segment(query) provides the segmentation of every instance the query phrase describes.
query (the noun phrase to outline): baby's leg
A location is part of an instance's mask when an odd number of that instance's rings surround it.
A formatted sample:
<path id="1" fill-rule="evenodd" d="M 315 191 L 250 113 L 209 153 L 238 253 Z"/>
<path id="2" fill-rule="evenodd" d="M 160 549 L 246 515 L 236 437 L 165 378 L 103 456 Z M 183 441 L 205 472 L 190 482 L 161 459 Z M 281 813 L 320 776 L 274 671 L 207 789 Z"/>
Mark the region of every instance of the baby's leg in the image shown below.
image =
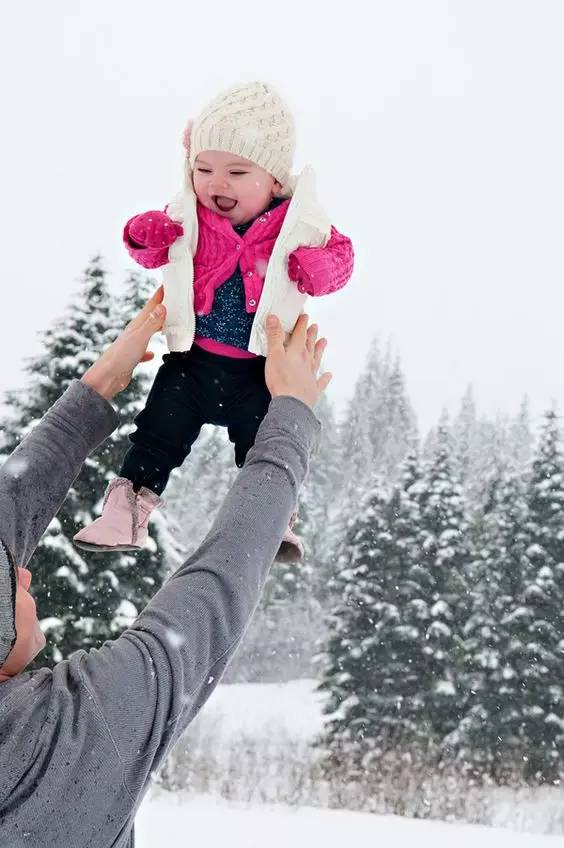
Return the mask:
<path id="1" fill-rule="evenodd" d="M 232 406 L 229 413 L 228 432 L 230 440 L 235 446 L 235 461 L 238 468 L 243 466 L 248 452 L 254 444 L 258 429 L 269 408 L 271 396 L 265 383 L 263 371 L 255 373 L 237 403 Z"/>
<path id="2" fill-rule="evenodd" d="M 255 442 L 256 435 L 261 422 L 265 416 L 271 401 L 271 397 L 264 380 L 264 369 L 249 375 L 249 380 L 244 392 L 230 407 L 229 413 L 228 430 L 230 440 L 235 443 L 235 459 L 238 467 L 242 467 L 244 463 L 248 452 Z M 277 561 L 288 563 L 296 563 L 304 558 L 304 547 L 302 541 L 293 530 L 293 525 L 298 515 L 294 514 L 291 518 L 276 557 Z"/>
<path id="3" fill-rule="evenodd" d="M 164 491 L 172 470 L 182 465 L 198 435 L 205 420 L 193 389 L 188 357 L 182 353 L 166 354 L 163 363 L 157 374 L 144 408 L 135 420 L 137 430 L 129 436 L 132 445 L 125 456 L 119 476 L 129 479 L 136 491 L 144 486 L 159 495 Z"/>

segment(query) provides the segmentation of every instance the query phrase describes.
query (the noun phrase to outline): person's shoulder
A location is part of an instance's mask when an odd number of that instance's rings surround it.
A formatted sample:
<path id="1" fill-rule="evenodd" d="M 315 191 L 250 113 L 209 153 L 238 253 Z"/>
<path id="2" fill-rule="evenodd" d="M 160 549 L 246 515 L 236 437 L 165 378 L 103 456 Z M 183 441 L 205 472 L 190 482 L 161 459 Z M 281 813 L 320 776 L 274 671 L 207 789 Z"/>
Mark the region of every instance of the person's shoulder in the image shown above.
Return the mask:
<path id="1" fill-rule="evenodd" d="M 10 721 L 10 715 L 19 723 L 23 722 L 25 715 L 29 716 L 43 710 L 50 702 L 53 679 L 53 673 L 51 669 L 45 667 L 40 669 L 23 672 L 5 681 L 0 683 L 0 715 L 4 731 Z M 36 721 L 30 724 L 25 722 L 30 731 L 34 728 Z"/>

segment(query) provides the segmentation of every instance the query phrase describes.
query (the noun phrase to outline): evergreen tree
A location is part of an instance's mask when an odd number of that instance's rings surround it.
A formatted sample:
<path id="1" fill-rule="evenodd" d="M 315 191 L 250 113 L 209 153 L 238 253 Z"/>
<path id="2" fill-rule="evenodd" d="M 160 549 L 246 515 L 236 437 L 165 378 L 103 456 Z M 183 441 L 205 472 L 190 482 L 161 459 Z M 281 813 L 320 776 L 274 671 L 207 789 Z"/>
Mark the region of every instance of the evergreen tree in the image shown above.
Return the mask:
<path id="1" fill-rule="evenodd" d="M 416 420 L 405 389 L 405 381 L 399 358 L 393 356 L 389 350 L 382 358 L 377 340 L 373 341 L 365 366 L 356 383 L 353 396 L 348 406 L 340 428 L 342 465 L 342 489 L 348 500 L 358 504 L 375 473 L 393 483 L 397 477 L 399 465 L 406 455 L 417 433 Z"/>
<path id="2" fill-rule="evenodd" d="M 526 473 L 531 459 L 533 440 L 531 429 L 529 398 L 525 396 L 521 404 L 518 414 L 512 422 L 510 428 L 510 457 L 511 467 L 521 473 Z"/>
<path id="3" fill-rule="evenodd" d="M 528 510 L 523 483 L 519 476 L 501 472 L 490 488 L 489 498 L 480 518 L 475 540 L 474 579 L 470 614 L 465 626 L 466 688 L 469 694 L 465 716 L 449 741 L 469 768 L 480 774 L 489 774 L 498 781 L 508 780 L 527 751 L 528 745 L 522 734 L 520 715 L 523 693 L 523 673 L 528 662 L 528 613 L 522 605 L 530 567 L 526 554 L 528 546 Z"/>
<path id="4" fill-rule="evenodd" d="M 379 640 L 378 625 L 396 615 L 394 609 L 386 604 L 388 575 L 384 566 L 389 550 L 390 537 L 386 513 L 386 494 L 377 482 L 362 500 L 357 519 L 347 533 L 345 548 L 338 564 L 338 572 L 335 583 L 339 591 L 339 600 L 331 615 L 329 623 L 329 637 L 323 657 L 323 670 L 319 689 L 328 695 L 325 711 L 330 717 L 323 741 L 334 761 L 356 763 L 359 768 L 375 731 L 373 726 L 374 712 L 373 650 L 375 641 Z"/>
<path id="5" fill-rule="evenodd" d="M 435 683 L 427 649 L 427 638 L 434 604 L 433 585 L 423 564 L 423 543 L 422 506 L 426 483 L 417 450 L 413 449 L 401 465 L 400 481 L 393 494 L 390 506 L 392 519 L 391 531 L 396 541 L 396 557 L 397 561 L 395 589 L 400 619 L 387 639 L 390 655 L 394 657 L 395 665 L 391 679 L 395 691 L 396 713 L 390 712 L 388 720 L 398 725 L 398 735 L 404 743 L 424 746 L 434 735 L 427 708 L 428 693 L 433 691 Z"/>
<path id="6" fill-rule="evenodd" d="M 476 407 L 472 388 L 470 384 L 462 398 L 460 411 L 454 421 L 452 429 L 453 443 L 453 470 L 457 479 L 461 486 L 467 484 L 472 475 L 476 461 L 477 435 L 478 425 Z"/>
<path id="7" fill-rule="evenodd" d="M 412 451 L 402 465 L 399 483 L 388 496 L 378 481 L 366 496 L 356 520 L 349 530 L 336 582 L 341 594 L 329 621 L 330 633 L 322 659 L 323 667 L 320 689 L 329 693 L 327 711 L 331 718 L 322 744 L 329 748 L 331 759 L 353 761 L 359 767 L 386 751 L 427 744 L 433 728 L 428 716 L 427 699 L 435 690 L 434 669 L 426 647 L 434 599 L 429 597 L 433 587 L 421 565 L 421 521 L 420 502 L 423 491 L 422 473 L 416 451 Z"/>
<path id="8" fill-rule="evenodd" d="M 448 422 L 443 418 L 437 430 L 437 444 L 434 457 L 426 472 L 420 493 L 421 533 L 418 549 L 420 559 L 416 566 L 418 581 L 425 594 L 420 600 L 428 606 L 429 622 L 425 636 L 425 651 L 432 688 L 424 693 L 426 718 L 437 739 L 442 739 L 457 727 L 466 699 L 462 675 L 463 653 L 463 629 L 466 616 L 469 559 L 468 532 L 463 500 L 460 488 L 454 479 Z"/>
<path id="9" fill-rule="evenodd" d="M 375 375 L 370 372 L 370 360 L 367 370 L 357 380 L 352 398 L 348 405 L 344 416 L 339 426 L 339 437 L 341 460 L 341 484 L 338 489 L 348 503 L 356 507 L 366 491 L 368 477 L 374 466 L 373 448 L 371 443 L 369 413 L 372 394 L 372 385 Z"/>
<path id="10" fill-rule="evenodd" d="M 153 592 L 159 578 L 158 554 L 142 554 L 142 567 L 130 556 L 122 554 L 86 554 L 73 547 L 72 538 L 82 524 L 96 517 L 108 481 L 119 467 L 117 457 L 125 448 L 123 432 L 118 432 L 88 459 L 57 516 L 52 522 L 40 543 L 33 559 L 34 592 L 43 629 L 48 633 L 47 647 L 40 660 L 56 662 L 77 649 L 99 645 L 132 619 Z M 64 316 L 43 334 L 43 352 L 28 364 L 29 385 L 24 392 L 10 394 L 7 399 L 12 412 L 6 422 L 4 452 L 10 453 L 69 385 L 72 380 L 80 376 L 116 334 L 116 320 L 100 257 L 95 257 L 85 271 L 77 296 L 73 298 Z M 136 385 L 134 381 L 124 402 L 133 397 Z"/>
<path id="11" fill-rule="evenodd" d="M 556 414 L 548 412 L 530 476 L 513 474 L 500 479 L 493 508 L 483 524 L 478 566 L 479 579 L 474 596 L 473 610 L 466 627 L 470 698 L 467 714 L 452 740 L 467 761 L 480 770 L 485 768 L 499 780 L 505 780 L 518 768 L 528 779 L 541 782 L 558 780 L 562 773 L 562 756 L 564 749 L 564 693 L 562 684 L 561 661 L 563 651 L 564 547 L 561 530 L 564 510 L 564 475 Z"/>
<path id="12" fill-rule="evenodd" d="M 562 660 L 564 649 L 564 467 L 558 420 L 555 411 L 547 411 L 532 469 L 528 494 L 529 520 L 528 529 L 530 541 L 527 553 L 531 566 L 532 578 L 524 591 L 524 600 L 528 623 L 528 663 L 524 669 L 522 683 L 526 700 L 521 712 L 521 730 L 529 745 L 527 756 L 527 774 L 541 780 L 553 781 L 561 777 L 564 748 L 564 687 L 562 677 Z"/>
<path id="13" fill-rule="evenodd" d="M 389 482 L 397 480 L 399 468 L 417 435 L 416 419 L 407 396 L 404 377 L 399 357 L 392 358 L 389 352 L 381 374 L 380 385 L 376 387 L 376 393 L 373 399 L 374 411 L 371 420 L 372 426 L 371 439 L 373 447 L 374 461 L 373 471 Z"/>
<path id="14" fill-rule="evenodd" d="M 462 398 L 460 410 L 451 428 L 452 451 L 452 468 L 455 479 L 461 486 L 467 508 L 471 514 L 478 514 L 484 510 L 485 504 L 484 499 L 500 473 L 511 465 L 511 449 L 509 429 L 506 417 L 499 415 L 492 419 L 483 416 L 478 417 L 472 386 L 469 386 Z"/>

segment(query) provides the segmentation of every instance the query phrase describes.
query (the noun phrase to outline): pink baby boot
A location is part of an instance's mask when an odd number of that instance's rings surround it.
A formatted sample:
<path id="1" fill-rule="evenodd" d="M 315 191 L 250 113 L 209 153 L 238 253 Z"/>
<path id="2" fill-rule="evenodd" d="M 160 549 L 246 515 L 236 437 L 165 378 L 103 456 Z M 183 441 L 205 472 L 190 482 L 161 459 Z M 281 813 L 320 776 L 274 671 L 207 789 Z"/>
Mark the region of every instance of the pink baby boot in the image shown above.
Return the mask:
<path id="1" fill-rule="evenodd" d="M 79 548 L 96 551 L 123 551 L 143 549 L 148 537 L 148 523 L 151 512 L 163 502 L 155 493 L 144 487 L 135 493 L 130 480 L 118 477 L 111 481 L 106 491 L 103 506 L 102 515 L 75 535 L 73 541 Z"/>

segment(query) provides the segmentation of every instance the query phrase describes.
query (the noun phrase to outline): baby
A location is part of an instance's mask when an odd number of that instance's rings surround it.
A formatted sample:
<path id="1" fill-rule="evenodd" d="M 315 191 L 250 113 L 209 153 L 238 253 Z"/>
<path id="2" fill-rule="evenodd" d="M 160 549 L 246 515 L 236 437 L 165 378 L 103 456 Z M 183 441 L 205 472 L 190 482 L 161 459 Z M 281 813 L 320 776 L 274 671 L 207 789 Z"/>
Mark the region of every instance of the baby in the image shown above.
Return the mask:
<path id="1" fill-rule="evenodd" d="M 352 276 L 354 254 L 350 240 L 336 231 L 317 203 L 313 172 L 307 167 L 296 179 L 291 174 L 295 145 L 294 123 L 287 107 L 270 85 L 257 82 L 228 90 L 211 102 L 185 132 L 186 159 L 184 189 L 163 211 L 151 211 L 133 217 L 125 226 L 124 242 L 131 256 L 146 269 L 163 268 L 167 320 L 164 329 L 169 350 L 152 386 L 144 409 L 135 419 L 136 428 L 121 469 L 106 491 L 101 516 L 73 537 L 79 547 L 101 551 L 138 549 L 146 543 L 149 515 L 159 505 L 171 471 L 183 464 L 204 423 L 226 427 L 234 446 L 236 466 L 242 466 L 271 400 L 264 378 L 266 343 L 264 323 L 269 312 L 278 315 L 285 331 L 291 331 L 308 296 L 322 296 L 342 288 Z M 293 515 L 276 559 L 295 562 L 303 558 L 303 544 L 293 530 Z"/>

